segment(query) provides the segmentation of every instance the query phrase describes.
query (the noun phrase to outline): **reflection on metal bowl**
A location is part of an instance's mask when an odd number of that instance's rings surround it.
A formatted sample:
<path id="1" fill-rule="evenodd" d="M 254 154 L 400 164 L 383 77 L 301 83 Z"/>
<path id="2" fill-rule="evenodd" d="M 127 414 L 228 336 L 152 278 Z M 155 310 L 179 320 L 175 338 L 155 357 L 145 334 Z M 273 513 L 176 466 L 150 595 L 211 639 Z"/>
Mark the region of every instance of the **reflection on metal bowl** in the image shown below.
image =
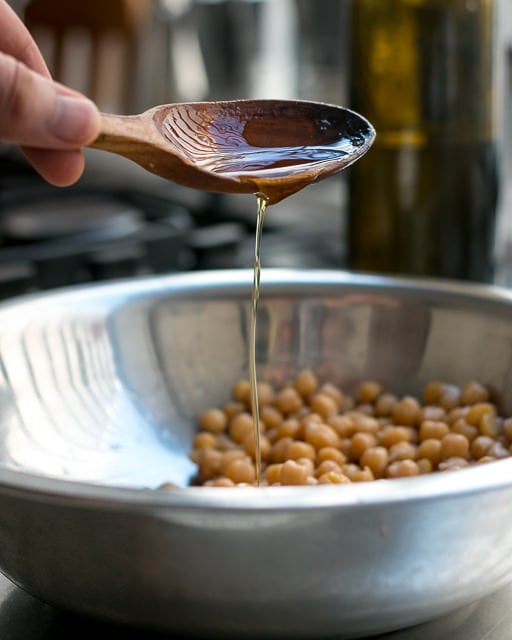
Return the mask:
<path id="1" fill-rule="evenodd" d="M 74 288 L 12 300 L 0 307 L 0 569 L 17 584 L 51 604 L 99 617 L 178 633 L 222 637 L 354 638 L 415 624 L 478 600 L 512 578 L 512 535 L 511 531 L 512 463 L 510 459 L 448 473 L 339 486 L 250 488 L 244 489 L 186 488 L 195 470 L 188 457 L 197 412 L 226 400 L 234 381 L 247 374 L 247 330 L 252 272 L 230 270 L 159 277 Z M 347 388 L 363 378 L 377 378 L 397 392 L 418 394 L 425 382 L 438 377 L 457 384 L 476 378 L 491 388 L 503 413 L 512 413 L 512 296 L 504 290 L 423 280 L 392 279 L 330 271 L 264 270 L 257 351 L 260 378 L 280 383 L 305 365 Z M 166 480 L 184 488 L 161 492 L 153 489 Z"/>

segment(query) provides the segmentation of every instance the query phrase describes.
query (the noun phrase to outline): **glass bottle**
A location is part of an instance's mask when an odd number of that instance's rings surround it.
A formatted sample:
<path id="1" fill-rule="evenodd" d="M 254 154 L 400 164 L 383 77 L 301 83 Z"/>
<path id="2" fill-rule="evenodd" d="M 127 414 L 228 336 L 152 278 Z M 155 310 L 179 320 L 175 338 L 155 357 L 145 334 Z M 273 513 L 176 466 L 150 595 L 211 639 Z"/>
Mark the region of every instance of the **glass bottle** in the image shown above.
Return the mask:
<path id="1" fill-rule="evenodd" d="M 496 1 L 489 0 L 352 0 L 351 27 L 351 67 L 350 106 L 365 115 L 376 128 L 377 138 L 371 151 L 349 170 L 348 237 L 349 268 L 359 270 L 446 277 L 486 282 L 493 279 L 493 252 L 498 194 L 497 141 Z"/>

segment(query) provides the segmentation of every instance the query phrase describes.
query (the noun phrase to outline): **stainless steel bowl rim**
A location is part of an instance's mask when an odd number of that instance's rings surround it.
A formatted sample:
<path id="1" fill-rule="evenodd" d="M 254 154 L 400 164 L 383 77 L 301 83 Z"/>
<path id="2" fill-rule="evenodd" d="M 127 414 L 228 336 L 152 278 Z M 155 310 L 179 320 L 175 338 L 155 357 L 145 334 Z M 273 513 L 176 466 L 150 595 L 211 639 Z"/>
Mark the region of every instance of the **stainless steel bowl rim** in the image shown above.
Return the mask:
<path id="1" fill-rule="evenodd" d="M 398 503 L 472 494 L 509 487 L 512 483 L 512 458 L 453 471 L 408 478 L 376 481 L 339 486 L 247 488 L 215 488 L 195 487 L 164 489 L 125 488 L 65 480 L 0 468 L 0 491 L 22 498 L 73 504 L 77 506 L 105 509 L 169 509 L 173 508 L 254 511 L 354 508 L 390 503 Z M 124 297 L 136 295 L 141 299 L 146 295 L 172 290 L 173 294 L 204 290 L 214 294 L 226 287 L 237 285 L 246 289 L 249 297 L 253 274 L 251 270 L 223 270 L 144 278 L 105 284 L 77 286 L 50 292 L 31 294 L 0 304 L 0 333 L 5 319 L 12 315 L 23 318 L 23 306 L 28 305 L 34 313 L 34 305 L 51 306 L 57 299 L 72 303 L 77 295 L 83 303 L 84 296 L 94 294 L 95 300 L 103 299 L 107 305 L 121 304 Z M 346 271 L 263 269 L 261 281 L 261 299 L 265 298 L 265 291 L 287 284 L 287 294 L 308 286 L 316 286 L 315 295 L 321 295 L 322 290 L 340 286 L 376 288 L 381 292 L 391 288 L 412 295 L 416 292 L 433 293 L 462 298 L 469 297 L 509 305 L 512 320 L 512 293 L 501 287 L 422 278 L 396 277 L 354 273 Z"/>

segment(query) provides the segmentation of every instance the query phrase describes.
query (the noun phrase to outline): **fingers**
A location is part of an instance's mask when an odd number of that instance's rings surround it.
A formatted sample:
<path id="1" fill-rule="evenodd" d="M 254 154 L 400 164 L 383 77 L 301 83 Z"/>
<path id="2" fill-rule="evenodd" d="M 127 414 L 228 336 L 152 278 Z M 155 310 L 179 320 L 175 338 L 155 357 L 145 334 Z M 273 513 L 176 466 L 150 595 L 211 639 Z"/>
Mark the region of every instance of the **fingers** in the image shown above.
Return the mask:
<path id="1" fill-rule="evenodd" d="M 83 172 L 84 168 L 84 158 L 81 150 L 61 151 L 55 151 L 28 147 L 23 147 L 22 150 L 27 159 L 37 172 L 47 181 L 51 184 L 61 187 L 69 186 L 73 184 L 79 179 Z"/>
<path id="2" fill-rule="evenodd" d="M 100 116 L 95 105 L 76 92 L 52 81 L 46 64 L 35 42 L 22 22 L 4 0 L 0 0 L 0 97 L 0 138 L 19 144 L 30 163 L 49 182 L 58 186 L 67 186 L 77 181 L 84 169 L 84 158 L 80 148 L 93 140 L 99 132 Z"/>
<path id="3" fill-rule="evenodd" d="M 100 124 L 100 117 L 97 109 L 92 102 L 64 90 L 51 80 L 32 71 L 22 63 L 8 55 L 0 53 L 0 114 L 0 138 L 25 146 L 50 149 L 74 149 L 87 145 L 97 136 Z"/>

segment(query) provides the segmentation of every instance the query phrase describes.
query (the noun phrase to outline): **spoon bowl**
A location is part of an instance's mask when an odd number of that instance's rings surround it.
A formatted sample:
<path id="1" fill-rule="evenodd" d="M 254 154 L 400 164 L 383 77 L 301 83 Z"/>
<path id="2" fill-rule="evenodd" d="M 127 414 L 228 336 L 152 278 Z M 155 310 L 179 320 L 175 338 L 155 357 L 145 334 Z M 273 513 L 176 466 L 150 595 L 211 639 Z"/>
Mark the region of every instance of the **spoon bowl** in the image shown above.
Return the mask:
<path id="1" fill-rule="evenodd" d="M 153 173 L 182 185 L 206 191 L 230 193 L 263 193 L 270 203 L 275 203 L 312 183 L 341 171 L 362 156 L 373 143 L 375 132 L 371 124 L 360 115 L 348 109 L 323 103 L 297 100 L 234 100 L 236 101 L 183 103 L 157 106 L 140 114 L 130 116 L 102 114 L 102 131 L 90 146 L 127 157 Z"/>

